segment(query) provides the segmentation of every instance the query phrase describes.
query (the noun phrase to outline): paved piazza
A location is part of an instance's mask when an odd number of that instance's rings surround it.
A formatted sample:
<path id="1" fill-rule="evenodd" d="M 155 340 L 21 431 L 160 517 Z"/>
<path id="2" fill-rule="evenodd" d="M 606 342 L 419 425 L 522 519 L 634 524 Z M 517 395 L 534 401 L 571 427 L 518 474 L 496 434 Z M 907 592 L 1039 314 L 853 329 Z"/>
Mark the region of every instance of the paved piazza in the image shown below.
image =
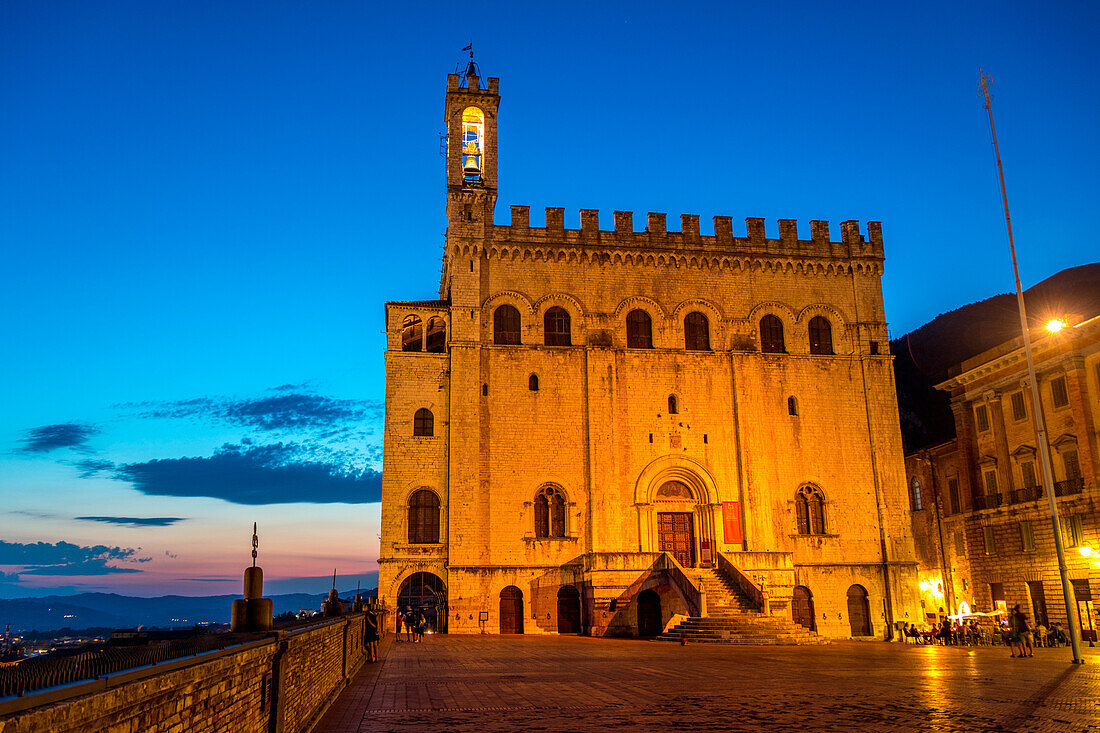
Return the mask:
<path id="1" fill-rule="evenodd" d="M 1037 649 L 1034 659 L 1010 659 L 1006 647 L 923 647 L 881 643 L 842 642 L 823 647 L 745 647 L 572 637 L 436 635 L 419 644 L 386 640 L 382 665 L 367 665 L 315 729 L 328 733 L 429 730 L 572 731 L 592 730 L 855 731 L 1100 731 L 1100 649 L 1086 649 L 1086 665 L 1069 665 L 1069 649 Z"/>

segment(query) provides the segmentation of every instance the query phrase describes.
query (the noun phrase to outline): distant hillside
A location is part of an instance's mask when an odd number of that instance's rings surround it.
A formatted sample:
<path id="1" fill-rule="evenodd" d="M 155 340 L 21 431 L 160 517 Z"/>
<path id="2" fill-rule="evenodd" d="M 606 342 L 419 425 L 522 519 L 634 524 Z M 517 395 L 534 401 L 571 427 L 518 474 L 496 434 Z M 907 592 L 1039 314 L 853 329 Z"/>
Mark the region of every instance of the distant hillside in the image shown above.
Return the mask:
<path id="1" fill-rule="evenodd" d="M 1015 294 L 996 295 L 943 314 L 917 329 L 891 342 L 898 393 L 903 441 L 906 453 L 954 438 L 954 425 L 947 395 L 934 389 L 933 385 L 948 378 L 953 367 L 995 346 L 1020 336 L 1020 326 Z M 1087 318 L 1100 314 L 1100 262 L 1062 270 L 1025 291 L 1025 304 L 1033 327 L 1055 315 L 1074 314 Z"/>
<path id="2" fill-rule="evenodd" d="M 103 593 L 84 593 L 71 596 L 52 596 L 6 600 L 0 600 L 0 630 L 10 622 L 13 632 L 46 631 L 64 628 L 81 629 L 92 627 L 124 628 L 141 625 L 163 627 L 187 627 L 202 622 L 229 622 L 231 603 L 240 595 L 190 597 L 169 595 L 151 598 L 134 597 Z M 272 596 L 275 615 L 286 612 L 297 612 L 300 608 L 319 609 L 325 594 L 296 593 Z M 340 593 L 342 598 L 354 597 L 355 590 Z M 374 595 L 377 591 L 369 590 L 363 595 Z"/>

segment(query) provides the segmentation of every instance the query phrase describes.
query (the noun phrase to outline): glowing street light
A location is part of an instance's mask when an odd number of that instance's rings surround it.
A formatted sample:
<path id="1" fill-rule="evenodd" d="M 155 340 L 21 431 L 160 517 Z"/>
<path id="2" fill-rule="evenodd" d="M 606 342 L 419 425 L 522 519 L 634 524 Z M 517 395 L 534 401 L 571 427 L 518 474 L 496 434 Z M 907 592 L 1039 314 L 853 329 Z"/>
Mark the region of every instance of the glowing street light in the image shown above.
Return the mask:
<path id="1" fill-rule="evenodd" d="M 1061 319 L 1056 318 L 1048 321 L 1045 325 L 1046 330 L 1052 334 L 1056 334 L 1062 331 L 1067 325 L 1065 321 Z"/>
<path id="2" fill-rule="evenodd" d="M 1096 556 L 1099 553 L 1091 547 L 1083 545 L 1079 547 L 1079 551 L 1081 555 L 1087 558 Z"/>

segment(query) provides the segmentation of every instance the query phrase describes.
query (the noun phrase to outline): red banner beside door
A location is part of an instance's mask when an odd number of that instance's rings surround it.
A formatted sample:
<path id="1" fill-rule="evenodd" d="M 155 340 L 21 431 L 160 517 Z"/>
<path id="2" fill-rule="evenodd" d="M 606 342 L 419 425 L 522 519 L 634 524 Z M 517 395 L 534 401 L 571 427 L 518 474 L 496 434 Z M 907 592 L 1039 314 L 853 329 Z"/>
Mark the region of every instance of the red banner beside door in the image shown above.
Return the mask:
<path id="1" fill-rule="evenodd" d="M 722 502 L 722 510 L 724 534 L 724 539 L 727 544 L 739 544 L 743 541 L 739 502 L 733 501 Z"/>

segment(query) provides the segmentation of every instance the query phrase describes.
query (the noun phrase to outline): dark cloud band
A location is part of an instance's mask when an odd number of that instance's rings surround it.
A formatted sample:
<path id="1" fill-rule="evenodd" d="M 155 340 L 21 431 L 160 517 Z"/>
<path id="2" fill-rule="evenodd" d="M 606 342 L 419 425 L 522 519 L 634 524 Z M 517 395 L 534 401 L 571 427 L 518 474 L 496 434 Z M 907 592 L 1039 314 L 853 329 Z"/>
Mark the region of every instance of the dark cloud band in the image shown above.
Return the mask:
<path id="1" fill-rule="evenodd" d="M 185 518 L 175 517 L 129 517 L 107 516 L 82 516 L 74 518 L 77 520 L 98 522 L 135 527 L 142 527 L 151 526 L 158 527 L 169 526 L 181 521 L 185 521 Z"/>
<path id="2" fill-rule="evenodd" d="M 373 503 L 381 500 L 381 474 L 373 470 L 351 471 L 336 463 L 311 460 L 300 445 L 279 443 L 270 445 L 225 444 L 210 457 L 188 457 L 156 460 L 117 466 L 114 477 L 129 482 L 137 490 L 145 494 L 184 497 L 211 497 L 242 505 L 259 505 L 302 502 L 317 503 Z"/>
<path id="3" fill-rule="evenodd" d="M 91 437 L 97 433 L 98 429 L 89 425 L 77 423 L 63 423 L 34 428 L 27 431 L 21 451 L 25 453 L 48 453 L 59 449 L 68 448 L 76 450 L 87 450 L 87 444 Z"/>

